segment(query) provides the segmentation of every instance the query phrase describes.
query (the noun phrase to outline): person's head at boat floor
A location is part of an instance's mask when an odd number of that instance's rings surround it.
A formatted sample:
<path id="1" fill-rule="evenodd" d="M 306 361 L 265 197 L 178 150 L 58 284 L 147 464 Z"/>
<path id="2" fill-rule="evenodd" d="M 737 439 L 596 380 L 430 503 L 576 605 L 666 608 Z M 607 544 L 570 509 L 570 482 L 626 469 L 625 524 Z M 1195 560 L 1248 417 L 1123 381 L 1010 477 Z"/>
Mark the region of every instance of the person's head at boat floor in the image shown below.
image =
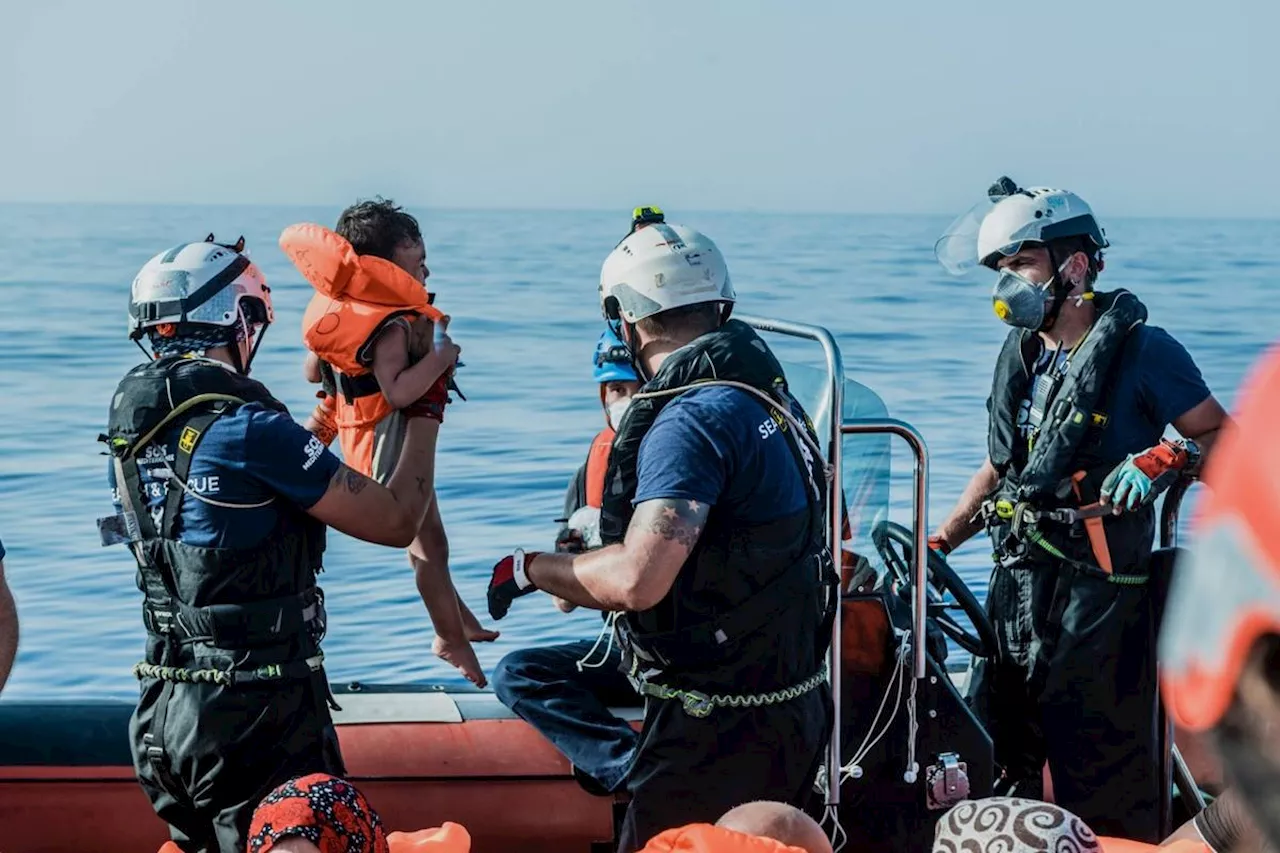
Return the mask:
<path id="1" fill-rule="evenodd" d="M 652 838 L 640 853 L 832 853 L 832 846 L 819 824 L 802 811 L 784 803 L 769 801 L 754 801 L 735 807 L 721 817 L 715 825 L 696 823 L 669 829 Z"/>
<path id="2" fill-rule="evenodd" d="M 1098 836 L 1075 814 L 1054 804 L 1028 799 L 997 797 L 959 803 L 943 815 L 936 827 L 933 853 L 1101 853 L 1271 853 L 1265 844 L 1251 833 L 1246 818 L 1238 810 L 1238 800 L 1228 796 L 1216 799 L 1200 816 L 1209 820 L 1191 822 L 1158 845 L 1124 839 Z"/>
<path id="3" fill-rule="evenodd" d="M 409 832 L 386 832 L 380 817 L 356 786 L 346 780 L 325 774 L 312 774 L 283 783 L 265 797 L 256 810 L 251 824 L 247 846 L 248 853 L 439 853 L 470 853 L 471 837 L 462 826 L 447 821 L 441 827 Z"/>
<path id="4" fill-rule="evenodd" d="M 334 231 L 350 243 L 357 254 L 382 258 L 396 264 L 425 285 L 430 272 L 426 264 L 426 250 L 419 224 L 414 217 L 390 200 L 379 197 L 372 200 L 360 201 L 345 209 L 340 216 Z"/>
<path id="5" fill-rule="evenodd" d="M 2 543 L 0 543 L 0 691 L 2 691 L 10 673 L 17 649 L 19 634 L 18 616 L 13 596 L 6 583 L 4 558 L 6 553 Z"/>
<path id="6" fill-rule="evenodd" d="M 1237 410 L 1207 463 L 1192 528 L 1190 547 L 1176 561 L 1160 637 L 1160 668 L 1165 704 L 1176 723 L 1193 733 L 1212 732 L 1222 760 L 1226 785 L 1240 796 L 1253 822 L 1273 847 L 1280 847 L 1280 496 L 1280 445 L 1275 427 L 1280 415 L 1280 346 L 1273 346 L 1248 376 L 1238 395 Z"/>
<path id="7" fill-rule="evenodd" d="M 821 826 L 807 814 L 799 809 L 784 803 L 768 801 L 756 801 L 736 807 L 721 817 L 715 826 L 759 837 L 772 839 L 782 844 L 812 853 L 831 853 L 832 846 Z"/>
<path id="8" fill-rule="evenodd" d="M 994 797 L 975 801 L 965 801 L 956 805 L 941 817 L 935 829 L 933 853 L 1045 853 L 1104 853 L 1104 849 L 1093 831 L 1076 815 L 1055 805 L 1035 800 L 1000 797 Z"/>

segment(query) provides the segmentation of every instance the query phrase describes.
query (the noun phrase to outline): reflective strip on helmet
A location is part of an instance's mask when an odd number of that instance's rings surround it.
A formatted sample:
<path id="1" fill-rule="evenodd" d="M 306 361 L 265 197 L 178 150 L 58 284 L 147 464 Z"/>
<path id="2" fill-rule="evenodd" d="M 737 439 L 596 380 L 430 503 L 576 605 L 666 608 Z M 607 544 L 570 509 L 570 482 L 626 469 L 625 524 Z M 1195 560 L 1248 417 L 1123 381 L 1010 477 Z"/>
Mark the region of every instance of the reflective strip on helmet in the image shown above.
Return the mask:
<path id="1" fill-rule="evenodd" d="M 185 322 L 192 311 L 202 305 L 239 277 L 250 265 L 249 259 L 241 255 L 237 255 L 230 264 L 185 298 L 130 304 L 130 313 L 143 323 L 174 322 Z"/>

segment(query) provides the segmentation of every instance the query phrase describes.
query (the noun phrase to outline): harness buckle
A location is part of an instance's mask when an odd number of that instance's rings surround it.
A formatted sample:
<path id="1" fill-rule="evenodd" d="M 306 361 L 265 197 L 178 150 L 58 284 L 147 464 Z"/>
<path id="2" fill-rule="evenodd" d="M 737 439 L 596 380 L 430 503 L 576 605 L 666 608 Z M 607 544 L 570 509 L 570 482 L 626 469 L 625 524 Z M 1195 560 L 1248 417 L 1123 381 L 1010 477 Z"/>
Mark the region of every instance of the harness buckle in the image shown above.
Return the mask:
<path id="1" fill-rule="evenodd" d="M 680 693 L 682 706 L 685 713 L 695 718 L 702 719 L 709 716 L 715 708 L 715 704 L 707 694 L 694 690 L 685 690 Z"/>
<path id="2" fill-rule="evenodd" d="M 268 664 L 260 667 L 254 673 L 255 677 L 261 680 L 273 680 L 282 678 L 283 674 L 280 664 Z"/>
<path id="3" fill-rule="evenodd" d="M 165 756 L 163 748 L 155 744 L 155 735 L 149 732 L 143 735 L 143 740 L 145 747 L 145 753 L 149 762 L 158 767 L 163 764 Z"/>

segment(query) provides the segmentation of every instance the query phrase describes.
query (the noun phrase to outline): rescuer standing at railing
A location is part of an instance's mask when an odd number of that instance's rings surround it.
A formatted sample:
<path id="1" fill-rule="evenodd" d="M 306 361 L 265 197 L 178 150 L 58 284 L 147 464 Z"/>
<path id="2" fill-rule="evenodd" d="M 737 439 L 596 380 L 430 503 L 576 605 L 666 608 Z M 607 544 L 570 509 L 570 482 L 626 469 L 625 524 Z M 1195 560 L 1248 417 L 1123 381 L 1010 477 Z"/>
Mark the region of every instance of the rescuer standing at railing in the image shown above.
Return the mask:
<path id="1" fill-rule="evenodd" d="M 1101 834 L 1155 842 L 1160 835 L 1160 786 L 1155 655 L 1155 611 L 1146 587 L 1154 530 L 1154 500 L 1179 477 L 1194 474 L 1226 417 L 1185 348 L 1162 328 L 1146 325 L 1147 309 L 1130 291 L 1094 291 L 1108 241 L 1087 203 L 1073 192 L 1044 188 L 1021 189 L 1004 177 L 989 189 L 987 198 L 951 226 L 935 247 L 940 263 L 956 275 L 982 265 L 998 273 L 993 294 L 995 314 L 1012 328 L 996 364 L 989 406 L 988 456 L 929 544 L 944 555 L 984 528 L 991 536 L 996 564 L 987 605 L 999 642 L 998 658 L 978 663 L 970 698 L 992 735 L 1001 778 L 997 792 L 1040 799 L 1043 767 L 1048 760 L 1056 799 Z M 1170 424 L 1185 438 L 1172 442 L 1161 438 Z"/>

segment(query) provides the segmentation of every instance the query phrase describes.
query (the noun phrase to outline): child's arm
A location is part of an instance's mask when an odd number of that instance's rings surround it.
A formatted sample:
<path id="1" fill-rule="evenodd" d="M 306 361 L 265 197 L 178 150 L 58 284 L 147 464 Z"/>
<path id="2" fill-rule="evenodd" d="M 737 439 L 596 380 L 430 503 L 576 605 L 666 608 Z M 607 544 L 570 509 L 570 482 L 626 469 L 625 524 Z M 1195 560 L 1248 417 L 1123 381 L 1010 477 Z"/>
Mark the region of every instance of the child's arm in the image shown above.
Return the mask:
<path id="1" fill-rule="evenodd" d="M 316 384 L 322 381 L 320 369 L 320 359 L 315 353 L 308 351 L 305 357 L 303 366 L 304 376 L 309 383 Z"/>
<path id="2" fill-rule="evenodd" d="M 441 329 L 431 350 L 415 364 L 409 365 L 409 340 L 403 325 L 398 323 L 390 326 L 376 341 L 373 354 L 372 368 L 383 394 L 393 408 L 400 409 L 407 407 L 425 395 L 442 375 L 456 363 L 460 350 Z"/>

